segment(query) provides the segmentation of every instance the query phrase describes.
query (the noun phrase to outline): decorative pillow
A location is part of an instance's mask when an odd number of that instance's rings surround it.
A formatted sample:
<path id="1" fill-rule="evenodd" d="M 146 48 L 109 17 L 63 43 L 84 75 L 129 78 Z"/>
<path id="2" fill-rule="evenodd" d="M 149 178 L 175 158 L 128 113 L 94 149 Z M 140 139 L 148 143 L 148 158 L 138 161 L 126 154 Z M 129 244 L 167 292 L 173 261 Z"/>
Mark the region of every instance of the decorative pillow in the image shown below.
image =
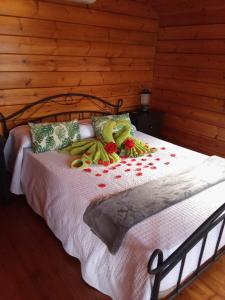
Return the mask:
<path id="1" fill-rule="evenodd" d="M 107 121 L 112 120 L 123 119 L 129 121 L 131 124 L 130 116 L 129 118 L 129 113 L 124 113 L 126 114 L 114 115 L 109 115 L 105 116 L 97 117 L 96 116 L 92 117 L 92 122 L 95 132 L 97 138 L 102 138 L 102 131 Z M 113 129 L 113 133 L 114 133 L 118 132 L 121 128 L 120 124 Z M 135 129 L 132 124 L 131 131 L 131 135 L 134 135 Z"/>
<path id="2" fill-rule="evenodd" d="M 73 142 L 81 139 L 79 124 L 77 120 L 65 122 L 45 123 L 29 123 L 30 127 L 32 136 L 33 150 L 36 153 L 40 153 L 55 150 L 59 150 L 68 146 Z"/>

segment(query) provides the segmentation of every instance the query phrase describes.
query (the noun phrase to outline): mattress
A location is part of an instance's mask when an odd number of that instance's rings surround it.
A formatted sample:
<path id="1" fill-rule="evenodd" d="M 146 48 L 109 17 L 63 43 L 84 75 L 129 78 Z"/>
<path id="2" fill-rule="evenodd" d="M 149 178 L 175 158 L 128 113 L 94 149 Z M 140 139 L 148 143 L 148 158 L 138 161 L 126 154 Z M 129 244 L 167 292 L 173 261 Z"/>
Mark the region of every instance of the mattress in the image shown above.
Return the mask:
<path id="1" fill-rule="evenodd" d="M 156 248 L 162 249 L 165 258 L 169 256 L 205 219 L 224 203 L 225 183 L 219 184 L 199 194 L 168 208 L 138 224 L 129 230 L 119 250 L 116 255 L 112 255 L 102 241 L 91 232 L 89 228 L 83 221 L 83 214 L 90 202 L 141 184 L 154 179 L 180 172 L 202 162 L 206 157 L 205 155 L 186 149 L 141 133 L 137 131 L 136 136 L 159 150 L 154 154 L 135 159 L 123 159 L 120 164 L 114 165 L 108 167 L 96 166 L 84 170 L 70 169 L 69 165 L 72 158 L 64 154 L 53 152 L 49 153 L 35 154 L 29 149 L 25 150 L 20 172 L 17 169 L 18 178 L 28 202 L 35 212 L 44 218 L 52 231 L 61 242 L 66 252 L 70 255 L 80 260 L 82 277 L 87 283 L 116 300 L 149 300 L 152 287 L 153 279 L 147 272 L 148 259 Z M 187 277 L 196 266 L 200 246 L 200 242 L 187 256 L 183 274 L 183 278 Z M 203 262 L 212 255 L 219 230 L 218 226 L 210 233 L 203 257 Z M 176 284 L 178 273 L 178 266 L 163 280 L 160 290 L 162 294 Z M 225 244 L 225 235 L 224 233 L 219 247 Z"/>

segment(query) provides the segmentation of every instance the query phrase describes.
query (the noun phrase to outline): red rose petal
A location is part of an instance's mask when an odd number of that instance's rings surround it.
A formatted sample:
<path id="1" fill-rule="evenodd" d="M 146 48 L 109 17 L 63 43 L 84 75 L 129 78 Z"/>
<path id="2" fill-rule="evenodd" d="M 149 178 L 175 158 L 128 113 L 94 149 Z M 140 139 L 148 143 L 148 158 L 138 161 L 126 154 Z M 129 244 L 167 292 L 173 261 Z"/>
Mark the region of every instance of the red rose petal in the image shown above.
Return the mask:
<path id="1" fill-rule="evenodd" d="M 142 165 L 142 163 L 138 163 L 135 165 L 140 166 Z"/>
<path id="2" fill-rule="evenodd" d="M 102 173 L 108 173 L 110 171 L 106 169 L 102 171 L 104 172 Z"/>
<path id="3" fill-rule="evenodd" d="M 120 175 L 117 175 L 116 174 L 115 179 L 119 179 L 123 176 Z"/>
<path id="4" fill-rule="evenodd" d="M 140 172 L 135 174 L 137 175 L 135 176 L 142 176 L 144 174 Z"/>
<path id="5" fill-rule="evenodd" d="M 143 169 L 139 168 L 136 168 L 135 171 L 141 171 Z"/>
<path id="6" fill-rule="evenodd" d="M 126 169 L 125 172 L 130 172 L 132 170 L 130 169 Z"/>
<path id="7" fill-rule="evenodd" d="M 108 166 L 109 164 L 109 162 L 105 161 L 103 163 L 104 166 Z"/>
<path id="8" fill-rule="evenodd" d="M 116 166 L 111 167 L 108 169 L 112 170 L 115 170 L 116 168 Z"/>
<path id="9" fill-rule="evenodd" d="M 102 164 L 102 160 L 98 160 L 98 164 L 101 165 Z"/>
<path id="10" fill-rule="evenodd" d="M 123 159 L 127 159 L 129 157 L 125 155 L 126 156 L 119 156 Z"/>
<path id="11" fill-rule="evenodd" d="M 84 170 L 82 171 L 89 172 L 90 174 L 91 170 L 90 168 L 87 168 L 83 169 Z"/>
<path id="12" fill-rule="evenodd" d="M 170 164 L 170 162 L 166 162 L 163 164 L 168 165 Z"/>
<path id="13" fill-rule="evenodd" d="M 98 173 L 94 175 L 98 177 L 102 176 L 102 174 Z"/>
<path id="14" fill-rule="evenodd" d="M 176 157 L 176 154 L 170 154 L 171 157 Z"/>
<path id="15" fill-rule="evenodd" d="M 106 186 L 106 184 L 99 184 L 98 187 L 103 188 L 107 187 Z"/>

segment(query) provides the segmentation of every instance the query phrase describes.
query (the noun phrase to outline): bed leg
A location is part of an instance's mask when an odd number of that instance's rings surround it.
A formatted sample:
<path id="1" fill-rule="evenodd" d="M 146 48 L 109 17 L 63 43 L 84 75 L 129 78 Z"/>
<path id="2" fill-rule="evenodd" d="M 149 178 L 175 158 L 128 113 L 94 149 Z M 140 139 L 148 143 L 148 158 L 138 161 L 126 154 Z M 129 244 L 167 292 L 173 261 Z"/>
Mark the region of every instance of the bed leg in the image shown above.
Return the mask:
<path id="1" fill-rule="evenodd" d="M 163 253 L 161 250 L 157 249 L 152 253 L 152 254 L 149 260 L 148 266 L 148 270 L 149 274 L 154 268 L 156 268 L 160 267 L 163 262 Z M 154 282 L 153 286 L 150 300 L 155 300 L 159 299 L 159 295 L 160 285 L 162 277 L 161 278 L 162 272 L 160 271 L 155 274 Z M 152 265 L 154 264 L 156 257 L 157 259 L 157 265 L 155 266 Z"/>
<path id="2" fill-rule="evenodd" d="M 8 185 L 7 174 L 5 166 L 4 151 L 5 140 L 4 140 L 3 136 L 0 136 L 0 203 L 7 203 L 9 202 L 9 198 Z"/>

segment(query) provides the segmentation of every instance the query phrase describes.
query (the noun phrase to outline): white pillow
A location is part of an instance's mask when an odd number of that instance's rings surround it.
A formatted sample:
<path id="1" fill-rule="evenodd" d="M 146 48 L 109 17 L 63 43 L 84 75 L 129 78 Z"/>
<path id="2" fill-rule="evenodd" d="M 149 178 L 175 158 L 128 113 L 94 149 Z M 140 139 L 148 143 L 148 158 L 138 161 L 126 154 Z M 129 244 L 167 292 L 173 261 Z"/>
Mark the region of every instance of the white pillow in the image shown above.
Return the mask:
<path id="1" fill-rule="evenodd" d="M 80 124 L 80 131 L 81 139 L 87 139 L 94 138 L 95 136 L 95 134 L 92 124 Z"/>

